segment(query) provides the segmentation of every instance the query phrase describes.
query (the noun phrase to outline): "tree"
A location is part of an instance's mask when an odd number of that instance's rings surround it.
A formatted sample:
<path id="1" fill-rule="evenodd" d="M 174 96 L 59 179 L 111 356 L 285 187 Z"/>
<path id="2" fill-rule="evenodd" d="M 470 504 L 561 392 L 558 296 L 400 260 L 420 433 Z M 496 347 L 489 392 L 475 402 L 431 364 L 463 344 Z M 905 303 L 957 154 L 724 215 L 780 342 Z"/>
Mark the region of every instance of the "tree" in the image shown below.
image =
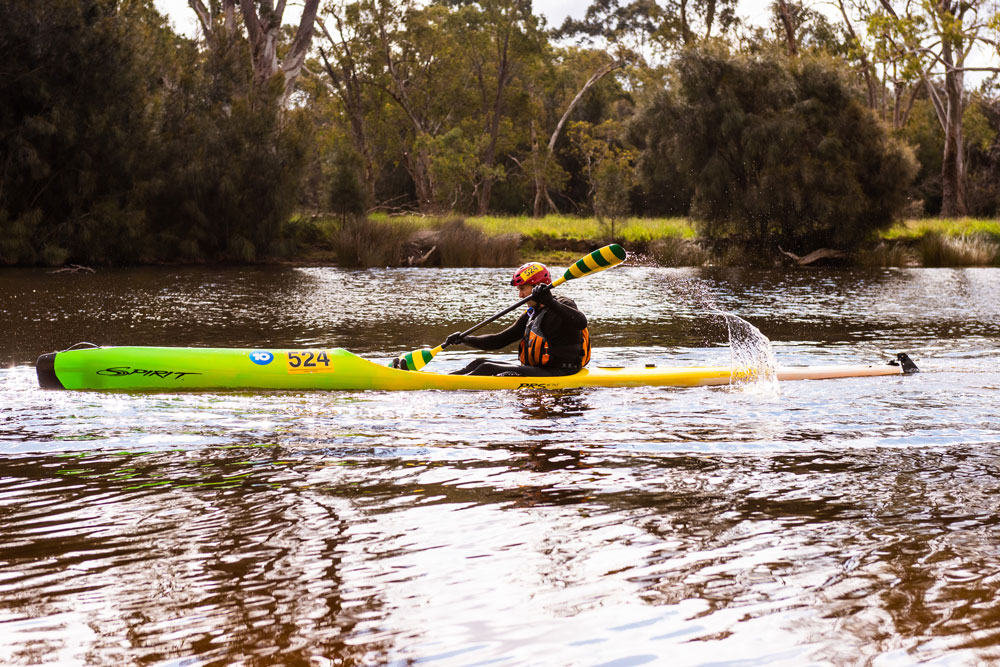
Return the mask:
<path id="1" fill-rule="evenodd" d="M 231 52 L 201 51 L 202 59 L 189 63 L 188 80 L 168 93 L 161 129 L 163 143 L 160 153 L 150 158 L 156 172 L 161 175 L 147 195 L 147 210 L 159 258 L 190 261 L 206 258 L 245 261 L 286 253 L 284 230 L 299 197 L 314 131 L 304 111 L 280 107 L 285 83 L 275 76 L 266 90 L 254 91 L 250 82 L 253 75 L 246 54 L 246 42 L 237 42 Z"/>
<path id="2" fill-rule="evenodd" d="M 832 61 L 815 55 L 792 58 L 778 55 L 734 56 L 723 50 L 701 48 L 684 51 L 678 59 L 675 89 L 663 89 L 641 115 L 660 120 L 659 124 L 646 121 L 645 160 L 676 159 L 692 187 L 694 215 L 706 221 L 705 232 L 710 236 L 736 235 L 763 249 L 778 244 L 797 252 L 810 251 L 818 245 L 852 246 L 889 223 L 906 202 L 906 192 L 917 167 L 907 147 L 888 135 L 879 121 L 861 104 L 844 71 Z"/>
<path id="3" fill-rule="evenodd" d="M 364 183 L 359 177 L 362 172 L 362 161 L 359 155 L 349 148 L 341 145 L 334 148 L 329 157 L 330 163 L 330 172 L 328 198 L 330 210 L 341 216 L 342 224 L 350 217 L 356 217 L 362 215 L 367 209 L 367 194 Z"/>
<path id="4" fill-rule="evenodd" d="M 469 114 L 472 74 L 458 65 L 455 51 L 461 36 L 450 31 L 449 10 L 439 5 L 419 6 L 414 1 L 362 0 L 359 18 L 372 49 L 371 84 L 377 86 L 393 104 L 399 115 L 386 114 L 385 122 L 391 124 L 387 131 L 396 133 L 403 162 L 412 180 L 419 208 L 427 212 L 440 210 L 441 198 L 435 178 L 432 152 L 438 136 L 452 129 Z"/>
<path id="5" fill-rule="evenodd" d="M 867 29 L 877 39 L 875 51 L 878 57 L 896 67 L 904 80 L 919 81 L 926 90 L 944 134 L 941 175 L 942 191 L 942 215 L 948 217 L 966 215 L 968 208 L 966 199 L 967 175 L 962 119 L 967 102 L 964 74 L 975 71 L 1000 72 L 1000 68 L 992 66 L 972 66 L 969 59 L 980 45 L 996 54 L 998 43 L 992 36 L 1000 22 L 1000 14 L 993 5 L 985 0 L 936 0 L 920 3 L 879 0 L 878 8 L 870 13 Z"/>
<path id="6" fill-rule="evenodd" d="M 319 0 L 305 0 L 299 24 L 294 37 L 283 59 L 279 61 L 278 50 L 286 1 L 279 0 L 275 6 L 271 0 L 240 0 L 239 9 L 251 48 L 251 60 L 253 68 L 255 88 L 260 89 L 275 75 L 280 72 L 283 76 L 283 87 L 280 103 L 282 107 L 286 105 L 295 87 L 295 82 L 303 67 L 312 39 Z M 202 0 L 188 0 L 190 6 L 195 11 L 210 47 L 224 50 L 237 33 L 239 24 L 236 19 L 236 0 L 213 0 L 207 8 Z"/>
<path id="7" fill-rule="evenodd" d="M 367 118 L 377 103 L 369 93 L 374 89 L 369 74 L 366 70 L 367 45 L 359 25 L 359 7 L 355 2 L 349 5 L 330 3 L 325 7 L 323 16 L 316 21 L 325 40 L 318 48 L 329 89 L 339 98 L 348 126 L 355 152 L 359 159 L 368 201 L 375 202 L 376 175 L 375 158 Z M 326 18 L 334 27 L 328 29 Z"/>
<path id="8" fill-rule="evenodd" d="M 667 0 L 662 6 L 654 0 L 634 0 L 624 3 L 620 0 L 593 0 L 582 20 L 567 18 L 558 32 L 559 36 L 576 35 L 586 36 L 594 42 L 611 44 L 620 49 L 625 49 L 636 55 L 658 50 L 662 54 L 671 53 L 677 50 L 723 34 L 737 23 L 735 0 Z"/>
<path id="9" fill-rule="evenodd" d="M 0 157 L 0 261 L 5 263 L 126 262 L 139 259 L 148 222 L 142 199 L 157 177 L 146 160 L 156 151 L 154 128 L 162 103 L 158 81 L 168 73 L 160 62 L 169 60 L 172 46 L 164 20 L 149 3 L 114 4 L 92 0 L 49 0 L 28 3 L 15 0 L 0 0 L 3 28 L 0 32 Z"/>
<path id="10" fill-rule="evenodd" d="M 548 187 L 553 181 L 553 161 L 557 143 L 565 126 L 587 93 L 604 78 L 613 72 L 626 66 L 625 60 L 613 60 L 599 65 L 582 84 L 567 104 L 549 136 L 547 143 L 541 148 L 538 140 L 536 123 L 532 122 L 531 131 L 532 171 L 534 190 L 533 215 L 540 218 L 547 210 L 557 210 L 548 193 Z"/>
<path id="11" fill-rule="evenodd" d="M 517 78 L 524 76 L 531 60 L 540 57 L 544 38 L 539 28 L 539 19 L 532 13 L 530 0 L 479 0 L 463 4 L 452 16 L 453 34 L 460 37 L 461 56 L 474 76 L 482 127 L 482 142 L 479 161 L 477 191 L 477 211 L 481 215 L 487 212 L 494 183 L 505 176 L 503 168 L 497 165 L 498 144 L 504 119 L 516 114 L 509 101 L 514 97 L 510 88 Z"/>
<path id="12" fill-rule="evenodd" d="M 620 124 L 614 121 L 607 121 L 597 126 L 584 122 L 575 122 L 570 125 L 569 134 L 573 151 L 581 160 L 589 186 L 588 197 L 599 223 L 608 230 L 609 240 L 616 241 L 617 222 L 628 214 L 629 208 L 629 194 L 635 183 L 635 151 L 621 142 L 623 130 Z"/>

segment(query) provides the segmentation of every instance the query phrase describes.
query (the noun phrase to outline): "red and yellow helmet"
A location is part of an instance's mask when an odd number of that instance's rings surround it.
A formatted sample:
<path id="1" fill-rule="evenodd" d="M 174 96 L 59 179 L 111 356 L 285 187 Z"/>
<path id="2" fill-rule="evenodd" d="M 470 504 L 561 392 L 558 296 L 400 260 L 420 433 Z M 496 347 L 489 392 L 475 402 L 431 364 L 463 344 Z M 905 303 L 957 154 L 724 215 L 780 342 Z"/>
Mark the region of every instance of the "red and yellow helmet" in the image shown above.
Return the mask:
<path id="1" fill-rule="evenodd" d="M 523 265 L 516 270 L 510 283 L 513 286 L 547 284 L 552 284 L 550 273 L 545 265 L 538 262 L 531 262 Z"/>

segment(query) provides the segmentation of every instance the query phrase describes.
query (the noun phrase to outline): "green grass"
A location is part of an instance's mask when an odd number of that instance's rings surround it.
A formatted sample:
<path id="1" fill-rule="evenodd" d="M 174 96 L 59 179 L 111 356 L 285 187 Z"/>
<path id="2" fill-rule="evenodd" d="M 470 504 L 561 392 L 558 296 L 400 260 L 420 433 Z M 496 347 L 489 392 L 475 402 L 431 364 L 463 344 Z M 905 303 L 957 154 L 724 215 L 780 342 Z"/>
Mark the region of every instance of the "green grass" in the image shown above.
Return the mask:
<path id="1" fill-rule="evenodd" d="M 469 216 L 463 218 L 467 225 L 481 230 L 489 236 L 516 233 L 524 237 L 547 236 L 563 239 L 601 239 L 607 235 L 607 229 L 602 227 L 595 218 L 553 215 L 540 218 L 521 216 Z M 616 236 L 627 242 L 649 241 L 659 238 L 679 237 L 685 239 L 694 239 L 697 235 L 693 223 L 686 218 L 627 218 L 616 225 Z M 436 217 L 424 216 L 400 216 L 390 217 L 376 213 L 372 218 L 396 222 L 413 224 L 419 227 L 430 227 L 443 220 L 463 217 L 458 215 Z"/>
<path id="2" fill-rule="evenodd" d="M 447 220 L 463 219 L 467 225 L 481 230 L 489 236 L 516 233 L 524 237 L 547 236 L 562 239 L 598 240 L 604 238 L 607 232 L 595 218 L 560 215 L 550 215 L 540 218 L 525 216 L 463 216 L 458 214 L 435 216 L 407 215 L 390 217 L 385 214 L 372 214 L 370 219 L 421 229 L 431 228 Z M 900 221 L 879 235 L 881 240 L 917 240 L 929 234 L 954 236 L 990 235 L 1000 240 L 1000 220 L 967 218 L 955 219 L 928 218 Z M 632 242 L 646 242 L 663 238 L 677 238 L 692 240 L 697 239 L 696 222 L 687 218 L 626 218 L 618 225 L 617 234 L 622 240 Z M 336 221 L 326 220 L 319 223 L 325 227 L 332 227 Z"/>
<path id="3" fill-rule="evenodd" d="M 300 260 L 323 262 L 335 257 L 339 263 L 366 265 L 395 265 L 399 257 L 378 257 L 373 260 L 360 255 L 391 250 L 395 253 L 416 251 L 414 239 L 432 239 L 439 255 L 433 265 L 460 266 L 490 266 L 510 264 L 529 259 L 562 265 L 579 259 L 581 241 L 598 245 L 608 240 L 608 229 L 593 218 L 553 215 L 535 219 L 527 216 L 464 216 L 455 214 L 435 216 L 375 214 L 361 229 L 369 234 L 379 231 L 386 239 L 360 238 L 345 239 L 345 234 L 358 225 L 343 226 L 334 218 L 300 220 L 297 236 L 301 242 Z M 1000 264 L 1000 220 L 967 218 L 959 219 L 928 218 L 902 221 L 881 233 L 876 242 L 858 252 L 856 260 L 862 266 L 979 266 Z M 616 240 L 639 244 L 655 262 L 670 266 L 697 266 L 713 261 L 726 265 L 747 263 L 745 258 L 726 257 L 712 258 L 698 243 L 697 222 L 686 218 L 627 218 L 616 227 Z"/>
<path id="4" fill-rule="evenodd" d="M 916 240 L 931 234 L 955 237 L 978 235 L 989 235 L 1000 239 L 1000 220 L 966 218 L 950 219 L 929 218 L 925 219 L 909 220 L 897 223 L 881 234 L 881 238 L 888 240 Z"/>

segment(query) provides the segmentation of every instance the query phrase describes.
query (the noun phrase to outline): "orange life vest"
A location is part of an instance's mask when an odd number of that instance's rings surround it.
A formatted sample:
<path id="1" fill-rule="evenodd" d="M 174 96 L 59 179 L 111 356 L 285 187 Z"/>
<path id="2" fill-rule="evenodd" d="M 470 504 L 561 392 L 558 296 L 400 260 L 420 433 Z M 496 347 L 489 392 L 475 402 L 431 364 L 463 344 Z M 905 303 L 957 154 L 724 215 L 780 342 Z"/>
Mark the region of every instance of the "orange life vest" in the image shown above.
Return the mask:
<path id="1" fill-rule="evenodd" d="M 548 313 L 544 307 L 533 311 L 525 328 L 525 332 L 519 347 L 519 359 L 522 364 L 530 366 L 586 366 L 590 359 L 591 350 L 588 328 L 575 332 L 576 341 L 554 345 L 545 336 L 542 326 Z"/>

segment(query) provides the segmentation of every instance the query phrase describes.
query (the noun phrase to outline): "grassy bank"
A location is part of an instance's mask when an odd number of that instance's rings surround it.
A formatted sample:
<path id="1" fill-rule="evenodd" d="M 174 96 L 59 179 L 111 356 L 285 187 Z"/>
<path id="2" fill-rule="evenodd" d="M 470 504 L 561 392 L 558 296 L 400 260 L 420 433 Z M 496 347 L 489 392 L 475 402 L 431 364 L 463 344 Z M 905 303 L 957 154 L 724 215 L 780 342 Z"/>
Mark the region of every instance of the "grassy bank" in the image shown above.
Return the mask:
<path id="1" fill-rule="evenodd" d="M 610 229 L 595 219 L 566 216 L 526 217 L 395 216 L 375 215 L 363 220 L 348 221 L 320 218 L 301 218 L 292 222 L 301 250 L 296 259 L 303 262 L 336 263 L 342 266 L 508 266 L 531 259 L 559 265 L 575 260 L 583 253 L 610 241 Z M 840 265 L 879 267 L 902 266 L 995 266 L 1000 264 L 1000 220 L 966 219 L 913 219 L 898 223 L 855 253 L 822 259 Z M 780 254 L 762 259 L 760 251 L 748 251 L 739 244 L 708 244 L 698 236 L 695 222 L 684 218 L 647 219 L 630 217 L 616 224 L 614 239 L 624 244 L 642 262 L 666 266 L 747 266 L 794 261 Z"/>
<path id="2" fill-rule="evenodd" d="M 858 263 L 879 266 L 914 266 L 937 267 L 992 266 L 1000 264 L 1000 220 L 961 218 L 957 219 L 929 219 L 909 220 L 898 223 L 880 235 L 880 240 L 860 252 L 857 258 Z"/>

